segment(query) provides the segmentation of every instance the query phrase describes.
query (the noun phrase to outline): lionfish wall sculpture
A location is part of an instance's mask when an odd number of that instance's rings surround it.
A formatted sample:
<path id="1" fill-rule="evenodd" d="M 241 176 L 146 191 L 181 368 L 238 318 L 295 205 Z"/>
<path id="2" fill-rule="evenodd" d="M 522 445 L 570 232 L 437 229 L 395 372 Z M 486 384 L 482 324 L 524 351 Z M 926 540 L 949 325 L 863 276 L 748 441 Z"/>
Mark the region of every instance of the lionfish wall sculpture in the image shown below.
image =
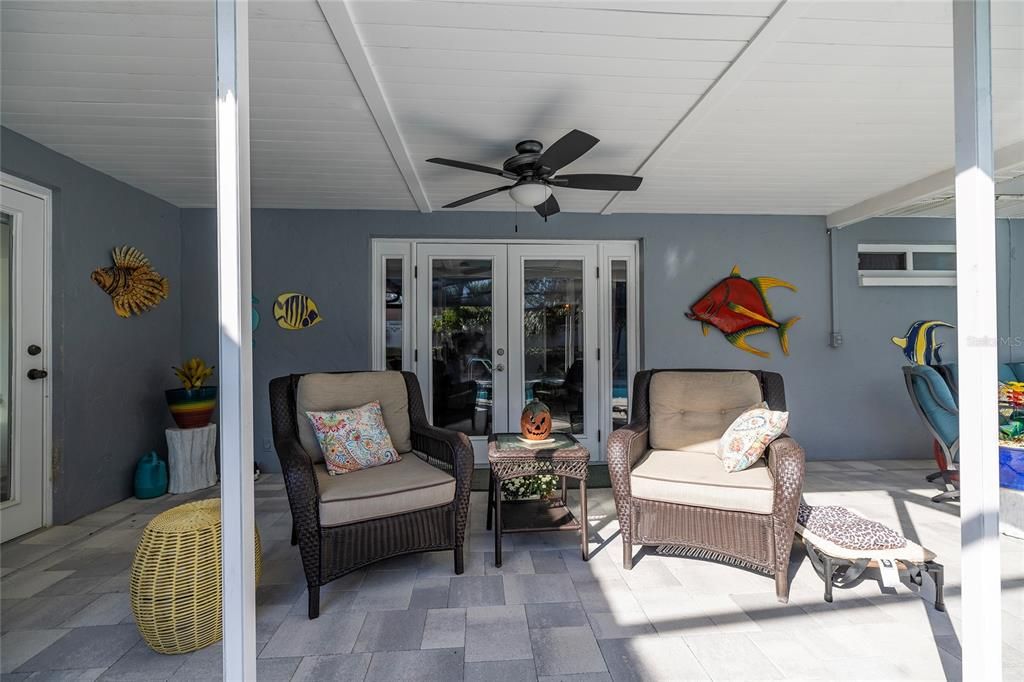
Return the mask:
<path id="1" fill-rule="evenodd" d="M 153 308 L 169 296 L 169 281 L 153 269 L 149 261 L 138 249 L 126 245 L 112 250 L 113 266 L 95 269 L 90 276 L 92 280 L 111 297 L 115 312 L 119 317 L 128 318 L 133 314 L 138 315 Z"/>

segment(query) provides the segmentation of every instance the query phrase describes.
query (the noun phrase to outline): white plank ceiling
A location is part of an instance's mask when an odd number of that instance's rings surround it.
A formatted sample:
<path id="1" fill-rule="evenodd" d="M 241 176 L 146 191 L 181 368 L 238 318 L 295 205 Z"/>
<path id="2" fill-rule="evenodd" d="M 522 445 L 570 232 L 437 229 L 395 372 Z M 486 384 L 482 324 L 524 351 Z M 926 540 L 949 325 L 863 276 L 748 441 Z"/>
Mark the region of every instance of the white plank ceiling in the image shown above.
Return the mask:
<path id="1" fill-rule="evenodd" d="M 563 211 L 697 213 L 828 214 L 949 167 L 953 162 L 952 36 L 950 0 L 893 3 L 790 0 L 783 13 L 776 1 L 511 0 L 498 2 L 352 0 L 347 4 L 358 45 L 340 45 L 317 0 L 262 0 L 251 5 L 252 200 L 256 207 L 392 209 L 417 210 L 410 186 L 423 191 L 432 208 L 503 183 L 499 178 L 424 163 L 435 155 L 499 166 L 520 139 L 537 138 L 548 145 L 573 127 L 589 131 L 602 142 L 565 172 L 632 173 L 642 169 L 646 181 L 636 193 L 558 191 Z M 0 122 L 23 135 L 182 207 L 213 205 L 213 3 L 174 0 L 38 1 L 5 0 L 0 7 Z M 1024 139 L 1024 1 L 996 0 L 993 11 L 995 130 L 999 148 Z M 464 210 L 513 210 L 511 198 L 500 195 L 469 205 Z M 369 106 L 360 87 L 369 77 L 378 85 L 387 106 Z M 370 68 L 344 58 L 363 53 Z"/>

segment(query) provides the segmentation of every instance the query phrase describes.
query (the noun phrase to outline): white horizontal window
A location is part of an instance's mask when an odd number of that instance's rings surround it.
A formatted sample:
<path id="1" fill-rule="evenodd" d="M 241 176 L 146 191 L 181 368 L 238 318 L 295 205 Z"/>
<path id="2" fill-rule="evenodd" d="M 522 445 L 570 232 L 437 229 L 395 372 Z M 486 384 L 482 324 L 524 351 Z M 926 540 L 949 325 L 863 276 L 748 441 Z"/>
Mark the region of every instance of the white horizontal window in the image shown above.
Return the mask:
<path id="1" fill-rule="evenodd" d="M 858 278 L 861 286 L 956 286 L 956 260 L 955 245 L 951 243 L 920 243 L 916 244 L 860 243 L 858 247 Z"/>

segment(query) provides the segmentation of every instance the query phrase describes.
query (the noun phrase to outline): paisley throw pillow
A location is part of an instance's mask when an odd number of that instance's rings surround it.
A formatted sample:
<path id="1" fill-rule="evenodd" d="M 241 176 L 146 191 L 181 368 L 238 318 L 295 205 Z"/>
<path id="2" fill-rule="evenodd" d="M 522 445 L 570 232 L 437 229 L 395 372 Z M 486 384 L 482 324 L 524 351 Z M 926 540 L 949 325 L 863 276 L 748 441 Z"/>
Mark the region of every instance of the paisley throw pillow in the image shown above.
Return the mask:
<path id="1" fill-rule="evenodd" d="M 727 472 L 741 471 L 750 467 L 761 457 L 770 443 L 784 432 L 788 423 L 788 412 L 770 410 L 766 408 L 757 407 L 748 410 L 739 416 L 730 426 L 720 440 L 717 449 L 717 454 L 722 461 Z"/>
<path id="2" fill-rule="evenodd" d="M 321 412 L 307 412 L 323 454 L 329 475 L 338 475 L 399 461 L 401 458 L 395 449 L 384 423 L 380 402 L 374 401 L 359 407 L 345 410 Z"/>

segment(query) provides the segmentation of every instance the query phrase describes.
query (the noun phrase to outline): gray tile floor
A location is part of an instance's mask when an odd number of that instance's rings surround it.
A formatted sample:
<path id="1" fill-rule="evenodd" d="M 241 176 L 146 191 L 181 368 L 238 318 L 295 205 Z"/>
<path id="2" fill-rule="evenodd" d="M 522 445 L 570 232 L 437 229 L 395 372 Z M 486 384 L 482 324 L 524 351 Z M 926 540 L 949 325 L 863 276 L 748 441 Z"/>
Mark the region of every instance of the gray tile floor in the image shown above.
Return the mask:
<path id="1" fill-rule="evenodd" d="M 872 679 L 959 679 L 959 530 L 957 505 L 930 503 L 934 489 L 923 480 L 930 463 L 922 461 L 810 462 L 805 494 L 808 502 L 842 504 L 891 525 L 937 552 L 947 571 L 947 614 L 931 609 L 932 589 L 904 585 L 887 594 L 874 579 L 838 592 L 832 605 L 822 602 L 822 585 L 800 549 L 794 551 L 791 602 L 777 604 L 771 579 L 721 564 L 644 553 L 628 573 L 620 567 L 621 548 L 610 490 L 595 490 L 591 497 L 591 562 L 581 562 L 571 533 L 507 536 L 503 568 L 494 568 L 491 536 L 483 530 L 485 495 L 474 493 L 465 575 L 452 576 L 450 552 L 401 557 L 338 580 L 322 590 L 320 619 L 307 620 L 304 580 L 296 548 L 289 546 L 290 519 L 281 477 L 267 474 L 256 484 L 256 518 L 264 548 L 264 573 L 258 589 L 258 673 L 260 680 L 481 680 Z M 220 645 L 177 657 L 156 654 L 140 639 L 128 605 L 128 567 L 142 528 L 155 514 L 193 498 L 216 494 L 213 489 L 190 496 L 169 496 L 152 501 L 126 500 L 71 524 L 44 530 L 1 546 L 0 662 L 4 680 L 206 680 L 220 677 Z M 1024 679 L 1024 542 L 1003 538 L 1005 679 Z"/>

